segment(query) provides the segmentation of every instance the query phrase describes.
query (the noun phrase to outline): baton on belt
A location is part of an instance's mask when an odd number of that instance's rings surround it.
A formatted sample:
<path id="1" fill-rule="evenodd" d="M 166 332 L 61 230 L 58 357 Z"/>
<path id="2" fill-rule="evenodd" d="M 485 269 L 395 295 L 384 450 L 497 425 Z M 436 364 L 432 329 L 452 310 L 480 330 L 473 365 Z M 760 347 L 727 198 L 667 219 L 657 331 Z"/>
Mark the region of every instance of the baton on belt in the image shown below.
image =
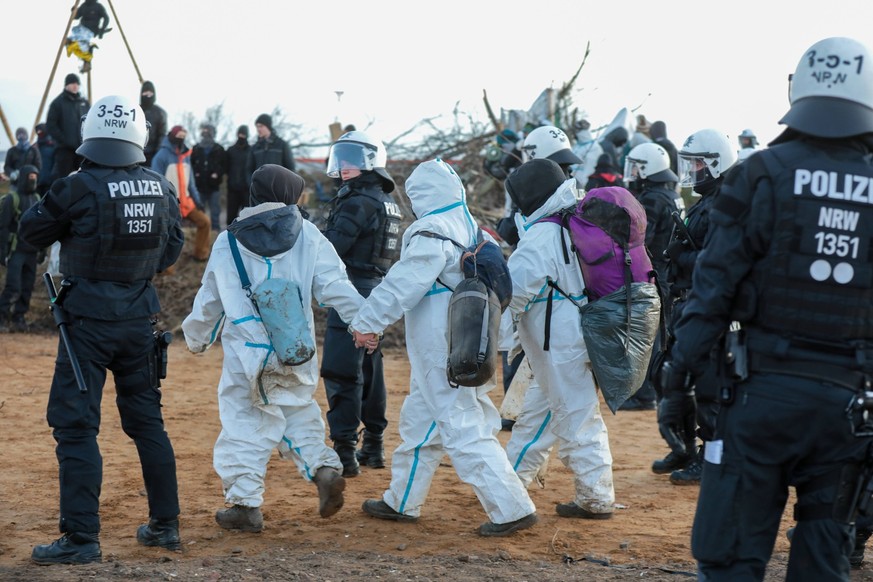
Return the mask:
<path id="1" fill-rule="evenodd" d="M 88 390 L 78 360 L 77 360 L 67 327 L 68 325 L 66 314 L 62 307 L 63 300 L 71 285 L 68 281 L 63 281 L 61 285 L 61 293 L 57 292 L 51 275 L 47 271 L 43 276 L 50 300 L 50 307 L 56 324 L 59 330 L 60 336 L 70 360 L 75 379 L 80 392 L 85 394 Z"/>

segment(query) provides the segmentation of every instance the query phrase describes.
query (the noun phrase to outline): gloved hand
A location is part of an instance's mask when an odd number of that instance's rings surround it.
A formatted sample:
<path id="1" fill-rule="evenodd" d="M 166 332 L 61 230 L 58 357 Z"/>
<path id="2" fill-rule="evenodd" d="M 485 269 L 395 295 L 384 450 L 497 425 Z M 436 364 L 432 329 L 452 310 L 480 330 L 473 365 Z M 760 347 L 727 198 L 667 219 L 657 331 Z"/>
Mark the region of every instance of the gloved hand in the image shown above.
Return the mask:
<path id="1" fill-rule="evenodd" d="M 0 266 L 5 267 L 7 266 L 7 258 L 5 253 L 1 253 L 3 254 L 0 254 Z"/>
<path id="2" fill-rule="evenodd" d="M 45 249 L 40 249 L 37 253 L 37 258 L 36 256 L 37 263 L 38 265 L 43 263 L 46 259 L 47 258 L 47 254 Z"/>
<path id="3" fill-rule="evenodd" d="M 688 372 L 680 368 L 673 361 L 666 361 L 661 367 L 659 375 L 662 398 L 658 406 L 657 416 L 659 431 L 673 452 L 679 455 L 687 455 L 695 452 L 687 450 L 686 442 L 694 442 L 696 405 L 693 390 Z"/>
<path id="4" fill-rule="evenodd" d="M 687 249 L 687 244 L 682 240 L 677 238 L 667 246 L 663 253 L 665 258 L 667 258 L 674 262 L 678 261 L 678 257 Z"/>
<path id="5" fill-rule="evenodd" d="M 203 212 L 205 212 L 205 205 L 201 202 L 197 201 L 196 203 L 195 201 L 195 207 L 198 211 Z"/>

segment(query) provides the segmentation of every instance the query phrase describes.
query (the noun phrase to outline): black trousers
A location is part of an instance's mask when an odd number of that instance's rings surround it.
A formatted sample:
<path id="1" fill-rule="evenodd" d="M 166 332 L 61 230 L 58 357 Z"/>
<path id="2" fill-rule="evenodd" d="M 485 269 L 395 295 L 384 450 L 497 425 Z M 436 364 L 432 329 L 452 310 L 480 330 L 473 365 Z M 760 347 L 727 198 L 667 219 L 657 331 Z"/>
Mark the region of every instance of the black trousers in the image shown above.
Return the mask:
<path id="1" fill-rule="evenodd" d="M 238 189 L 228 187 L 227 191 L 226 214 L 226 222 L 228 226 L 237 218 L 241 209 L 247 206 L 249 198 L 249 193 L 247 189 Z"/>
<path id="2" fill-rule="evenodd" d="M 6 318 L 10 313 L 10 307 L 13 316 L 23 316 L 28 310 L 36 278 L 37 252 L 22 252 L 15 250 L 7 261 L 5 286 L 0 296 L 0 318 Z"/>
<path id="3" fill-rule="evenodd" d="M 321 372 L 325 386 L 328 405 L 327 418 L 331 441 L 357 441 L 358 428 L 362 423 L 367 431 L 374 434 L 382 434 L 388 423 L 386 416 L 387 400 L 381 349 L 377 349 L 373 354 L 366 354 L 365 348 L 355 348 L 353 338 L 348 332 L 348 323 L 343 321 L 335 310 L 331 309 L 328 314 L 324 343 Z M 360 279 L 352 277 L 352 282 L 361 294 L 366 298 L 381 279 Z"/>
<path id="4" fill-rule="evenodd" d="M 813 508 L 800 518 L 792 539 L 786 579 L 815 581 L 848 580 L 850 568 L 848 558 L 853 546 L 855 526 L 837 521 L 832 517 L 832 509 L 844 467 L 860 463 L 872 438 L 853 436 L 845 411 L 853 393 L 823 382 L 782 374 L 753 374 L 747 381 L 737 386 L 733 404 L 722 406 L 718 415 L 715 441 L 707 444 L 707 452 L 692 534 L 692 552 L 698 563 L 700 580 L 763 580 L 767 563 L 770 559 L 791 485 L 797 490 L 798 507 Z"/>
<path id="5" fill-rule="evenodd" d="M 100 530 L 99 503 L 102 481 L 102 460 L 97 441 L 100 424 L 102 393 L 108 370 L 113 372 L 116 391 L 116 403 L 120 416 L 122 429 L 134 442 L 138 453 L 148 499 L 149 518 L 170 519 L 178 516 L 179 508 L 174 451 L 164 427 L 161 411 L 161 395 L 150 359 L 153 344 L 152 325 L 147 318 L 118 321 L 104 321 L 75 317 L 70 324 L 70 337 L 88 389 L 86 393 L 80 392 L 75 381 L 69 356 L 60 340 L 48 405 L 47 418 L 57 444 L 56 453 L 59 465 L 60 497 L 60 531 L 94 533 Z"/>

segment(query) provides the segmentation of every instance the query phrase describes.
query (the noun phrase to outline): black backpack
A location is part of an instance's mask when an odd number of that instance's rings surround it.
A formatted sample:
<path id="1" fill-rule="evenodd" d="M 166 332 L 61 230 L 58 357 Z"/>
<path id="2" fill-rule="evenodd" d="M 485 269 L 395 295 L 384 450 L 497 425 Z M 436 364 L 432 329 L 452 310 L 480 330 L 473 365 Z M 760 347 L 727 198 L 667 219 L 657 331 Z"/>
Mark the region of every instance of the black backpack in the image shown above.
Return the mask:
<path id="1" fill-rule="evenodd" d="M 449 303 L 447 336 L 448 348 L 447 377 L 452 386 L 479 387 L 493 377 L 497 368 L 497 347 L 501 312 L 509 305 L 512 294 L 512 284 L 505 258 L 499 246 L 484 239 L 481 229 L 477 232 L 477 242 L 467 248 L 447 236 L 427 231 L 420 231 L 414 234 L 448 241 L 462 250 L 462 267 L 465 277 L 454 289 L 438 281 L 453 292 Z"/>

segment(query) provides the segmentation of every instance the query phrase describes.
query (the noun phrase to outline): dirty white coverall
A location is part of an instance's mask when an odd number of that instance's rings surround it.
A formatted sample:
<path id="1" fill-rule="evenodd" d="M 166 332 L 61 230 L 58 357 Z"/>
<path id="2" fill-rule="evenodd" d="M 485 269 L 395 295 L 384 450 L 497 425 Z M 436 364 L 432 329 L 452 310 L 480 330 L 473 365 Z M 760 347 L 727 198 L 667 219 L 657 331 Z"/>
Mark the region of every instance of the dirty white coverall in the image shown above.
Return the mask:
<path id="1" fill-rule="evenodd" d="M 440 461 L 447 453 L 461 481 L 471 485 L 492 523 L 501 524 L 518 520 L 534 512 L 536 508 L 509 462 L 496 434 L 500 426 L 500 416 L 487 393 L 496 385 L 491 381 L 480 387 L 450 387 L 447 378 L 447 312 L 451 292 L 445 285 L 454 288 L 463 278 L 460 263 L 461 251 L 450 242 L 413 234 L 420 231 L 429 231 L 447 236 L 465 246 L 473 243 L 477 226 L 466 207 L 464 186 L 451 167 L 438 159 L 419 164 L 406 182 L 406 191 L 417 219 L 404 233 L 400 258 L 366 300 L 352 324 L 353 329 L 364 333 L 379 332 L 405 314 L 406 341 L 411 370 L 410 391 L 400 410 L 399 431 L 402 441 L 393 454 L 391 484 L 382 499 L 395 511 L 411 516 L 419 516 Z"/>
<path id="2" fill-rule="evenodd" d="M 205 351 L 215 340 L 220 327 L 224 361 L 218 391 L 219 411 L 222 427 L 214 448 L 214 467 L 223 482 L 226 503 L 254 507 L 262 506 L 266 468 L 273 448 L 277 448 L 282 458 L 291 458 L 303 477 L 311 481 L 317 469 L 325 465 L 343 471 L 337 453 L 325 444 L 325 427 L 320 408 L 313 397 L 319 377 L 318 355 L 298 366 L 282 366 L 277 360 L 264 327 L 255 317 L 254 307 L 242 288 L 225 231 L 219 234 L 215 242 L 190 314 L 183 322 L 183 329 L 189 350 L 196 353 Z M 335 308 L 346 321 L 351 321 L 363 299 L 347 278 L 345 267 L 332 245 L 311 222 L 304 219 L 301 231 L 291 250 L 269 257 L 256 255 L 238 241 L 239 250 L 253 289 L 268 277 L 289 279 L 299 284 L 304 309 L 314 341 L 314 323 L 311 305 L 313 295 L 319 303 Z M 242 210 L 240 221 L 262 207 L 277 207 L 275 202 Z"/>
<path id="3" fill-rule="evenodd" d="M 593 513 L 613 512 L 614 496 L 611 456 L 606 426 L 600 412 L 600 405 L 581 328 L 578 307 L 547 285 L 547 280 L 552 280 L 578 303 L 585 304 L 584 285 L 580 267 L 572 255 L 569 265 L 564 262 L 561 237 L 565 237 L 567 248 L 571 249 L 570 236 L 560 224 L 538 220 L 576 203 L 574 179 L 569 179 L 531 216 L 520 219 L 520 242 L 508 261 L 513 283 L 513 296 L 510 308 L 517 321 L 519 337 L 535 377 L 526 393 L 522 409 L 507 445 L 507 454 L 523 483 L 529 487 L 549 453 L 549 449 L 556 443 L 558 457 L 574 474 L 577 505 Z M 553 300 L 549 351 L 544 351 L 546 309 L 549 293 Z"/>

